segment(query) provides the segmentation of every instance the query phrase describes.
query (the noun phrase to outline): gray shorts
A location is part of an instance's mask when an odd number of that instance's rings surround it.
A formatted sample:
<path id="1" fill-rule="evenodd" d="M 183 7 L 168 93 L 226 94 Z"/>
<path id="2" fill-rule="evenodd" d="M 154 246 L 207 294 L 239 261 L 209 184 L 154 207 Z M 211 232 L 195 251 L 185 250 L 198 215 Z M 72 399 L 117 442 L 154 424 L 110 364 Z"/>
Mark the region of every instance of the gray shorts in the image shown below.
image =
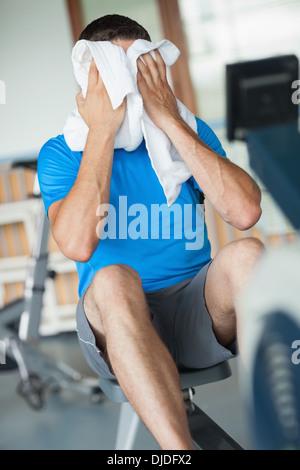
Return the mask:
<path id="1" fill-rule="evenodd" d="M 237 354 L 235 342 L 227 349 L 219 344 L 212 329 L 212 321 L 205 304 L 204 293 L 204 287 L 207 272 L 210 262 L 199 271 L 196 276 L 166 288 L 155 291 L 147 292 L 145 294 L 152 316 L 153 325 L 158 334 L 170 352 L 178 368 L 203 368 L 211 366 L 233 357 Z M 96 344 L 95 338 L 86 317 L 83 306 L 84 293 L 78 303 L 76 314 L 78 338 L 84 356 L 91 368 L 102 378 L 115 379 L 106 351 L 100 351 Z"/>

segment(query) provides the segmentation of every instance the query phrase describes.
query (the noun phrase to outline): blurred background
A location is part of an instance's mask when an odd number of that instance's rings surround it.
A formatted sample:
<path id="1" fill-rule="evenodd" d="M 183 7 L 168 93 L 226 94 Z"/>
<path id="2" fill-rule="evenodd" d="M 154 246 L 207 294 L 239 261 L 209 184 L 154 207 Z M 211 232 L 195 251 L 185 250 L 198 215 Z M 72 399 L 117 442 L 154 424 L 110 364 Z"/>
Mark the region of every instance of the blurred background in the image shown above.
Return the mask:
<path id="1" fill-rule="evenodd" d="M 68 113 L 75 107 L 75 96 L 78 91 L 71 64 L 71 50 L 83 28 L 95 18 L 111 13 L 123 14 L 136 20 L 148 30 L 154 42 L 167 37 L 181 49 L 181 57 L 168 73 L 176 96 L 191 110 L 210 125 L 219 138 L 229 158 L 249 172 L 247 149 L 243 142 L 231 142 L 226 141 L 225 65 L 239 61 L 288 54 L 300 55 L 300 0 L 51 0 L 0 0 L 0 80 L 2 92 L 0 99 L 0 308 L 12 301 L 23 296 L 28 260 L 34 238 L 38 201 L 28 198 L 33 189 L 35 175 L 32 170 L 11 167 L 12 161 L 36 159 L 41 147 L 48 139 L 61 133 Z M 77 301 L 77 276 L 74 263 L 62 256 L 50 235 L 50 268 L 57 272 L 55 278 L 47 280 L 40 334 L 45 337 L 75 330 L 75 308 Z M 296 235 L 291 225 L 256 176 L 252 175 L 261 187 L 263 196 L 263 214 L 257 225 L 247 232 L 241 232 L 224 223 L 207 204 L 206 214 L 213 255 L 228 242 L 250 235 L 258 236 L 269 247 L 294 240 Z"/>

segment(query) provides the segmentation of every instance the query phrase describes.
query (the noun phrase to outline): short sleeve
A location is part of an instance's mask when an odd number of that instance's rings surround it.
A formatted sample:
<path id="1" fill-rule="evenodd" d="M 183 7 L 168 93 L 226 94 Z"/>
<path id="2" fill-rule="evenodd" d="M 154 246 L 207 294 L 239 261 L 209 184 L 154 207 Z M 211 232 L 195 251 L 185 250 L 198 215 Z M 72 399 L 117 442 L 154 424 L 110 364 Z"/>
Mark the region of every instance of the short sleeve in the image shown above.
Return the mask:
<path id="1" fill-rule="evenodd" d="M 198 135 L 202 141 L 208 145 L 211 149 L 220 155 L 227 158 L 226 153 L 223 148 L 220 141 L 214 132 L 209 125 L 202 120 L 196 116 L 197 126 L 197 131 Z M 195 179 L 191 175 L 190 182 L 194 188 L 202 192 L 202 191 Z"/>
<path id="2" fill-rule="evenodd" d="M 40 152 L 38 158 L 38 168 L 37 166 L 38 179 L 47 217 L 48 219 L 48 209 L 53 203 L 66 197 L 76 180 L 80 164 L 81 152 L 72 152 L 66 144 L 63 136 L 58 136 L 45 143 Z"/>
<path id="3" fill-rule="evenodd" d="M 196 117 L 197 125 L 197 131 L 198 135 L 203 142 L 204 142 L 213 150 L 220 155 L 226 157 L 226 153 L 223 148 L 218 138 L 214 132 L 209 125 L 200 119 Z"/>

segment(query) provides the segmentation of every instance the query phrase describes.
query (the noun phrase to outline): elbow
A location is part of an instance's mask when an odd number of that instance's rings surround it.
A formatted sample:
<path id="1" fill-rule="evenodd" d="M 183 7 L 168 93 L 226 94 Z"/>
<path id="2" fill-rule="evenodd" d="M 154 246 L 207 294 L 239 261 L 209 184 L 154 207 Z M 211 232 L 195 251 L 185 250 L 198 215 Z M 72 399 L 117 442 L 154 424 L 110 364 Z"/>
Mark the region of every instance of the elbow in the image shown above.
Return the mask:
<path id="1" fill-rule="evenodd" d="M 261 210 L 260 204 L 252 204 L 247 208 L 244 207 L 242 213 L 238 219 L 238 221 L 235 225 L 236 228 L 242 231 L 248 230 L 252 227 L 258 222 L 260 218 L 262 213 L 262 208 Z"/>
<path id="2" fill-rule="evenodd" d="M 85 249 L 84 247 L 79 247 L 67 245 L 64 246 L 60 245 L 59 247 L 63 255 L 69 259 L 76 262 L 85 263 L 89 261 L 93 254 L 94 250 Z"/>
<path id="3" fill-rule="evenodd" d="M 89 248 L 90 247 L 78 246 L 74 245 L 76 244 L 71 243 L 67 243 L 65 244 L 59 244 L 59 247 L 63 255 L 72 260 L 76 262 L 85 263 L 89 261 L 92 256 L 94 252 L 94 250 Z"/>
<path id="4" fill-rule="evenodd" d="M 71 260 L 76 262 L 85 263 L 89 261 L 93 254 L 96 248 L 96 245 L 92 243 L 91 244 L 87 243 L 82 243 L 82 239 L 76 241 L 75 237 L 68 239 L 68 237 L 62 237 L 58 236 L 58 234 L 53 231 L 53 236 L 60 250 L 64 256 Z"/>

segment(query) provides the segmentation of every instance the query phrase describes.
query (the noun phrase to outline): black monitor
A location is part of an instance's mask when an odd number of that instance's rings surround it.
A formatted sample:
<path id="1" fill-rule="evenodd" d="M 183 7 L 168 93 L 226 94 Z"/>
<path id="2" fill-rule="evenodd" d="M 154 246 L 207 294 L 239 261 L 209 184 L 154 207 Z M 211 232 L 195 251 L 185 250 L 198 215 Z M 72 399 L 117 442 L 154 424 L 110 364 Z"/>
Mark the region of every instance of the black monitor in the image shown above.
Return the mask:
<path id="1" fill-rule="evenodd" d="M 292 89 L 292 83 L 298 79 L 298 72 L 299 68 L 297 56 L 293 55 L 285 55 L 283 56 L 235 63 L 226 65 L 226 89 L 227 101 L 226 105 L 227 131 L 227 137 L 229 141 L 235 140 L 245 140 L 247 134 L 247 130 L 259 127 L 282 123 L 293 122 L 297 123 L 298 115 L 298 106 L 292 102 L 292 95 L 295 90 Z"/>

